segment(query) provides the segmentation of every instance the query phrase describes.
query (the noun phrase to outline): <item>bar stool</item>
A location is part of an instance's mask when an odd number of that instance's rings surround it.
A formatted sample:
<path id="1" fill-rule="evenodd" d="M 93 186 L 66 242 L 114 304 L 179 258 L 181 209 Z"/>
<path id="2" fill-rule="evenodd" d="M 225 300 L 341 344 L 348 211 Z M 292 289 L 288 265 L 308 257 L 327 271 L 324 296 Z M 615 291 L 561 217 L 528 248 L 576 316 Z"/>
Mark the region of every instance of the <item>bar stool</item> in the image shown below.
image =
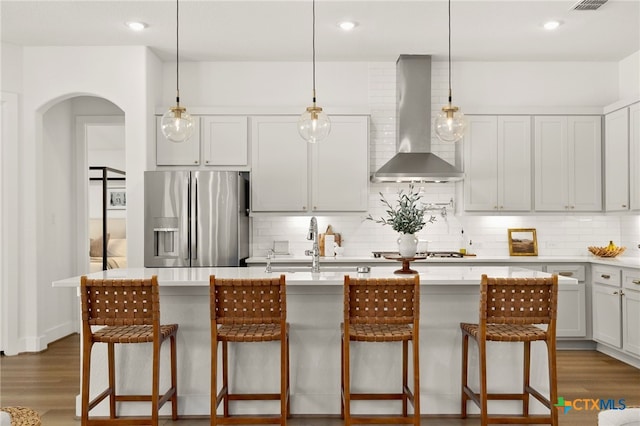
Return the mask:
<path id="1" fill-rule="evenodd" d="M 89 279 L 85 276 L 81 276 L 81 295 L 83 334 L 81 416 L 81 426 L 112 424 L 129 425 L 158 425 L 158 410 L 170 399 L 172 407 L 172 419 L 177 420 L 176 337 L 178 324 L 160 325 L 159 296 L 157 277 L 153 275 L 150 279 Z M 153 343 L 152 386 L 151 395 L 116 395 L 115 353 L 114 346 L 118 343 L 124 344 L 139 343 Z M 108 351 L 108 371 L 109 383 L 107 388 L 90 402 L 90 384 L 91 352 L 94 343 L 106 343 Z M 151 401 L 151 417 L 134 417 L 118 418 L 116 411 L 116 402 Z M 170 339 L 170 352 L 171 386 L 163 395 L 159 394 L 160 350 L 162 344 L 166 339 Z M 110 419 L 89 419 L 89 411 L 109 396 Z M 93 326 L 105 326 L 94 331 Z"/>
<path id="2" fill-rule="evenodd" d="M 211 426 L 226 424 L 275 424 L 286 425 L 286 420 L 290 415 L 289 392 L 289 325 L 286 321 L 286 291 L 284 274 L 277 278 L 229 279 L 218 278 L 212 275 L 210 279 L 211 350 Z M 280 393 L 232 393 L 229 388 L 228 371 L 228 342 L 266 342 L 268 341 L 280 341 Z M 229 401 L 280 400 L 280 415 L 231 416 L 229 412 Z M 222 389 L 217 391 L 218 361 L 218 342 L 222 343 Z M 223 416 L 217 416 L 217 408 L 223 400 Z"/>
<path id="3" fill-rule="evenodd" d="M 342 390 L 341 415 L 345 420 L 345 425 L 360 424 L 407 424 L 420 425 L 419 345 L 419 328 L 420 280 L 417 274 L 410 278 L 354 278 L 344 276 L 344 321 L 342 325 Z M 350 350 L 351 341 L 364 342 L 402 342 L 402 390 L 398 393 L 351 393 Z M 351 415 L 351 400 L 402 400 L 402 415 L 388 416 Z M 408 388 L 408 341 L 412 341 L 413 369 L 413 392 Z M 413 416 L 408 416 L 408 400 L 413 406 Z"/>
<path id="4" fill-rule="evenodd" d="M 558 425 L 557 409 L 551 404 L 557 400 L 556 339 L 556 326 L 558 279 L 557 275 L 545 278 L 492 278 L 482 275 L 480 294 L 480 312 L 478 324 L 461 323 L 462 337 L 462 394 L 461 403 L 462 419 L 467 417 L 467 401 L 471 400 L 480 407 L 481 425 L 494 424 L 545 424 Z M 487 393 L 487 358 L 486 341 L 503 342 L 520 342 L 524 343 L 523 388 L 522 393 Z M 548 399 L 530 385 L 530 369 L 531 345 L 532 341 L 545 341 L 547 350 L 550 395 Z M 470 336 L 478 344 L 479 360 L 479 393 L 475 393 L 468 385 L 468 353 Z M 522 415 L 488 415 L 487 400 L 518 400 L 522 402 Z M 529 401 L 531 395 L 549 409 L 549 416 L 529 415 Z M 535 326 L 547 324 L 545 329 Z"/>

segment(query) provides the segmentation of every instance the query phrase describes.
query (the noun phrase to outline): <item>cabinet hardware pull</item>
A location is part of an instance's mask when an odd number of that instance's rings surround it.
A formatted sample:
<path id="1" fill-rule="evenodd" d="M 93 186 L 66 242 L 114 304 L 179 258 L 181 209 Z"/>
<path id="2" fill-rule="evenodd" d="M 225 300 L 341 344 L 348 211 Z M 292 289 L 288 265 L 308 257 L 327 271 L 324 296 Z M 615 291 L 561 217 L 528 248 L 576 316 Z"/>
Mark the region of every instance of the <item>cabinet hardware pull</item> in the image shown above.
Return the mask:
<path id="1" fill-rule="evenodd" d="M 622 208 L 626 208 L 627 206 L 623 204 L 622 207 Z"/>
<path id="2" fill-rule="evenodd" d="M 608 274 L 601 274 L 601 278 L 608 279 L 609 279 L 612 277 Z"/>
<path id="3" fill-rule="evenodd" d="M 632 283 L 635 284 L 640 285 L 640 280 L 632 280 Z"/>
<path id="4" fill-rule="evenodd" d="M 617 291 L 613 292 L 613 295 L 618 295 L 619 293 L 620 292 Z"/>
<path id="5" fill-rule="evenodd" d="M 567 271 L 562 271 L 564 272 L 559 272 L 558 275 L 562 276 L 569 277 L 573 276 L 573 272 Z"/>
<path id="6" fill-rule="evenodd" d="M 625 294 L 622 290 L 620 293 L 620 296 L 624 296 Z"/>

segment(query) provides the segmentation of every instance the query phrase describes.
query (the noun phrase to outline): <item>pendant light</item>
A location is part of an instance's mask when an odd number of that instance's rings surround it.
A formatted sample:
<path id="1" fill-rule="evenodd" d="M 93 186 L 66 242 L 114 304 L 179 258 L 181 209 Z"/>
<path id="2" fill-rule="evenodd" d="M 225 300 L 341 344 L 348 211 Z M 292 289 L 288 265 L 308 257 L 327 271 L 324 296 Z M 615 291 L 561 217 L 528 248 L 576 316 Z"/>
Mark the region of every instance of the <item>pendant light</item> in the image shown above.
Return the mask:
<path id="1" fill-rule="evenodd" d="M 466 121 L 463 113 L 459 111 L 458 107 L 452 105 L 451 74 L 451 0 L 448 0 L 448 53 L 449 81 L 448 104 L 442 108 L 442 112 L 439 112 L 435 120 L 435 131 L 437 136 L 441 141 L 448 142 L 455 142 L 462 139 L 466 126 Z"/>
<path id="2" fill-rule="evenodd" d="M 312 106 L 306 108 L 306 109 L 300 117 L 298 121 L 298 131 L 303 139 L 310 143 L 315 143 L 327 137 L 331 128 L 331 124 L 328 116 L 324 113 L 322 108 L 316 105 L 316 90 L 315 51 L 315 0 L 312 0 L 312 12 L 313 20 L 312 31 L 313 35 L 312 40 L 313 83 L 313 87 Z"/>
<path id="3" fill-rule="evenodd" d="M 186 113 L 186 108 L 180 106 L 179 81 L 179 2 L 176 0 L 176 106 L 171 107 L 163 116 L 161 120 L 161 128 L 162 132 L 167 139 L 173 142 L 179 143 L 187 141 L 192 136 L 194 129 L 194 121 L 190 114 Z"/>

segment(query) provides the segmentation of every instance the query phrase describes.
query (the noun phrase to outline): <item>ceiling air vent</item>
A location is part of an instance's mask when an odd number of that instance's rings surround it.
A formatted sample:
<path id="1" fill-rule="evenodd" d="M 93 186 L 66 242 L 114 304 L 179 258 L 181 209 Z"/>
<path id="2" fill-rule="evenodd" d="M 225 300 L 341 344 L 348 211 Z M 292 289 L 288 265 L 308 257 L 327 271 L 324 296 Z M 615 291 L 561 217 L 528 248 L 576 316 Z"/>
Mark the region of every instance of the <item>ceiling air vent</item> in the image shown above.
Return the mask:
<path id="1" fill-rule="evenodd" d="M 596 10 L 598 9 L 605 4 L 608 0 L 581 0 L 576 3 L 576 4 L 572 6 L 570 10 Z"/>

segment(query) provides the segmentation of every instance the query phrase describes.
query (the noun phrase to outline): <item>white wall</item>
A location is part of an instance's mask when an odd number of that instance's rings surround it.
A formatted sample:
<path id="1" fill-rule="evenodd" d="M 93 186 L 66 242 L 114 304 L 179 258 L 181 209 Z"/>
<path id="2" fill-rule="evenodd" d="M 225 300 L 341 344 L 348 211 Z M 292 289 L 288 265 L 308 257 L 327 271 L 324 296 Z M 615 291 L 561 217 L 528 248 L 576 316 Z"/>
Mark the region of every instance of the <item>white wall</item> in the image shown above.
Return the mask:
<path id="1" fill-rule="evenodd" d="M 22 93 L 22 57 L 23 51 L 22 47 L 13 45 L 12 44 L 2 43 L 0 46 L 0 64 L 1 74 L 0 82 L 2 91 L 16 93 Z"/>
<path id="2" fill-rule="evenodd" d="M 126 117 L 126 157 L 132 160 L 127 163 L 127 187 L 129 202 L 128 221 L 135 223 L 128 232 L 131 239 L 129 245 L 130 253 L 128 261 L 130 266 L 142 266 L 143 172 L 147 166 L 147 147 L 151 145 L 154 137 L 153 128 L 149 126 L 154 107 L 148 103 L 147 74 L 160 72 L 148 69 L 151 65 L 159 68 L 158 63 L 148 57 L 153 55 L 146 47 L 26 47 L 23 54 L 23 139 L 21 147 L 19 184 L 21 220 L 19 227 L 23 242 L 20 248 L 20 287 L 24 292 L 17 303 L 21 328 L 20 334 L 22 350 L 33 351 L 44 349 L 51 338 L 41 324 L 47 324 L 51 329 L 59 321 L 57 307 L 49 304 L 45 295 L 53 280 L 78 274 L 77 270 L 62 268 L 52 273 L 47 269 L 35 267 L 44 262 L 42 248 L 51 243 L 51 235 L 59 235 L 61 225 L 51 223 L 52 207 L 45 201 L 47 188 L 43 185 L 44 175 L 49 159 L 46 155 L 43 116 L 52 107 L 61 101 L 81 95 L 95 96 L 107 99 L 122 109 Z M 86 207 L 78 206 L 73 192 L 65 204 L 67 211 L 54 212 L 57 217 L 64 214 L 71 216 L 76 208 L 79 220 L 77 226 L 82 226 L 81 220 L 87 217 Z M 68 256 L 77 257 L 76 249 L 72 246 Z M 82 181 L 81 177 L 81 171 L 76 172 L 77 181 Z M 76 312 L 65 312 L 70 318 Z"/>

